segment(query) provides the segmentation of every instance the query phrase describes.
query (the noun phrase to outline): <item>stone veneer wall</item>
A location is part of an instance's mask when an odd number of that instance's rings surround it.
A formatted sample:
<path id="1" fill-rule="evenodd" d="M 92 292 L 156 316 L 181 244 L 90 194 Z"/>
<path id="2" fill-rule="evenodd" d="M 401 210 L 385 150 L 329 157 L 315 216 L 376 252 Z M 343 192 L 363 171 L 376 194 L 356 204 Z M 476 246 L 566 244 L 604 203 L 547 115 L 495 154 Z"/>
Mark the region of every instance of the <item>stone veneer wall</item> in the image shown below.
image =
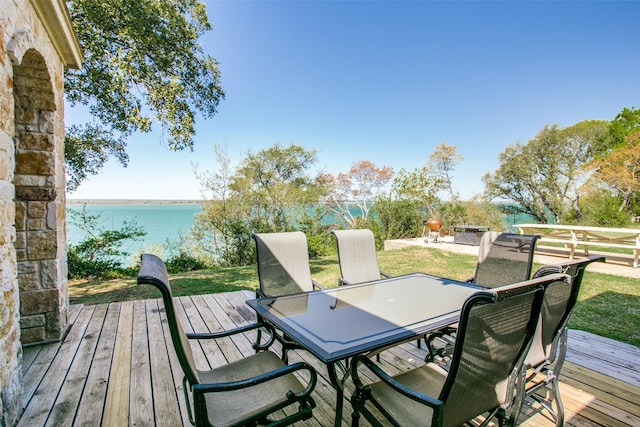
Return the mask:
<path id="1" fill-rule="evenodd" d="M 0 0 L 0 168 L 0 426 L 13 426 L 22 412 L 22 343 L 59 339 L 66 329 L 68 297 L 66 277 L 66 257 L 64 173 L 63 78 L 64 64 L 30 0 Z"/>
<path id="2" fill-rule="evenodd" d="M 25 52 L 20 65 L 14 65 L 15 130 L 16 164 L 14 180 L 16 216 L 15 220 L 16 236 L 15 246 L 18 265 L 18 280 L 20 292 L 21 338 L 23 343 L 41 342 L 60 339 L 66 325 L 68 294 L 66 285 L 66 262 L 63 251 L 58 250 L 65 245 L 65 232 L 64 188 L 56 183 L 56 165 L 64 163 L 61 154 L 64 141 L 63 136 L 55 134 L 56 105 L 47 66 L 39 53 L 32 49 Z"/>

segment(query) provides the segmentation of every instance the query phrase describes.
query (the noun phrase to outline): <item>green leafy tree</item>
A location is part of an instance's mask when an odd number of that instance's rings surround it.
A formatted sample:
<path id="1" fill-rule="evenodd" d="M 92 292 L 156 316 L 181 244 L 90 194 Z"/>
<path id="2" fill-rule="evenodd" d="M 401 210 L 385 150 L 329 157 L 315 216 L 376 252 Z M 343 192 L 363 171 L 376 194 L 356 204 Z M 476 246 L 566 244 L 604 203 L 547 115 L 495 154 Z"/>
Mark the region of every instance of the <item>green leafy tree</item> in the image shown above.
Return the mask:
<path id="1" fill-rule="evenodd" d="M 593 149 L 595 157 L 603 157 L 615 150 L 626 146 L 626 136 L 640 128 L 640 109 L 633 108 L 625 108 L 611 121 L 608 124 L 607 132 L 594 145 Z"/>
<path id="2" fill-rule="evenodd" d="M 394 199 L 391 195 L 387 194 L 377 198 L 373 207 L 374 215 L 368 220 L 357 224 L 361 228 L 369 228 L 373 230 L 376 237 L 376 243 L 379 249 L 383 247 L 384 240 L 393 239 L 413 238 L 420 235 L 422 228 L 422 220 L 423 216 L 420 203 L 414 200 L 402 199 Z"/>
<path id="3" fill-rule="evenodd" d="M 453 187 L 453 172 L 458 163 L 464 159 L 457 154 L 455 146 L 448 146 L 442 141 L 430 156 L 427 164 L 411 171 L 401 169 L 394 178 L 390 194 L 376 198 L 375 210 L 378 227 L 385 238 L 390 239 L 413 237 L 420 234 L 422 229 L 422 221 L 425 217 L 438 217 L 447 221 L 454 221 L 464 210 L 457 201 L 458 197 Z M 438 195 L 444 187 L 452 202 L 443 204 Z"/>
<path id="4" fill-rule="evenodd" d="M 69 190 L 75 189 L 88 175 L 97 174 L 107 160 L 112 157 L 125 167 L 129 161 L 126 152 L 127 140 L 135 132 L 149 132 L 154 121 L 161 127 L 166 145 L 173 150 L 192 149 L 196 112 L 208 118 L 213 116 L 224 93 L 220 87 L 220 74 L 216 60 L 205 54 L 197 39 L 211 27 L 207 17 L 205 4 L 196 0 L 114 0 L 106 2 L 101 0 L 73 0 L 67 3 L 76 34 L 85 56 L 82 70 L 67 70 L 65 77 L 66 98 L 71 104 L 88 106 L 93 119 L 89 123 L 68 127 L 65 143 L 67 186 Z"/>
<path id="5" fill-rule="evenodd" d="M 598 158 L 587 165 L 587 169 L 593 171 L 593 178 L 603 184 L 612 194 L 620 199 L 618 211 L 621 212 L 631 205 L 632 200 L 640 194 L 640 128 L 625 137 L 625 144 L 613 150 L 606 155 Z"/>
<path id="6" fill-rule="evenodd" d="M 122 258 L 129 254 L 120 248 L 126 240 L 137 240 L 147 234 L 142 227 L 137 225 L 135 220 L 124 222 L 120 230 L 106 230 L 100 226 L 100 215 L 90 215 L 84 205 L 80 211 L 70 211 L 71 222 L 86 234 L 85 238 L 76 245 L 70 245 L 67 252 L 68 270 L 69 278 L 102 277 L 108 277 L 122 273 Z"/>
<path id="7" fill-rule="evenodd" d="M 546 126 L 531 140 L 526 144 L 518 143 L 507 147 L 499 156 L 499 169 L 483 177 L 486 195 L 491 199 L 499 199 L 515 202 L 520 211 L 530 215 L 541 223 L 547 223 L 547 214 L 550 213 L 558 223 L 562 221 L 563 212 L 568 209 L 572 211 L 572 216 L 581 219 L 578 188 L 584 181 L 584 176 L 580 171 L 589 160 L 593 145 L 606 133 L 606 121 L 584 121 L 570 127 L 561 128 L 556 125 Z"/>
<path id="8" fill-rule="evenodd" d="M 625 212 L 619 211 L 620 202 L 620 198 L 615 196 L 607 189 L 601 188 L 597 186 L 586 185 L 583 191 L 584 195 L 581 197 L 580 202 L 584 207 L 584 222 L 592 226 L 613 227 L 625 227 L 629 222 L 629 215 Z"/>
<path id="9" fill-rule="evenodd" d="M 453 173 L 458 164 L 465 159 L 461 155 L 457 153 L 457 147 L 447 145 L 441 141 L 429 158 L 428 168 L 431 172 L 433 174 L 440 178 L 440 182 L 444 189 L 449 194 L 449 199 L 453 204 L 457 201 L 459 197 L 453 186 Z"/>
<path id="10" fill-rule="evenodd" d="M 231 179 L 229 187 L 236 197 L 245 198 L 247 205 L 251 207 L 252 215 L 260 219 L 267 229 L 261 231 L 289 231 L 298 225 L 298 220 L 304 213 L 305 209 L 316 204 L 326 191 L 319 178 L 315 179 L 309 173 L 309 169 L 318 162 L 315 150 L 308 150 L 295 144 L 290 144 L 287 148 L 277 143 L 272 146 L 255 153 L 248 152 Z"/>
<path id="11" fill-rule="evenodd" d="M 244 198 L 233 194 L 230 188 L 231 181 L 234 173 L 228 153 L 228 147 L 226 143 L 214 146 L 215 158 L 218 168 L 212 171 L 199 172 L 195 166 L 194 170 L 204 192 L 211 194 L 211 199 L 204 203 L 201 212 L 196 214 L 194 224 L 191 232 L 197 245 L 197 249 L 209 255 L 217 265 L 225 266 L 244 265 L 250 264 L 254 258 L 250 235 L 255 226 L 251 213 L 251 207 Z"/>
<path id="12" fill-rule="evenodd" d="M 427 165 L 410 171 L 403 169 L 399 171 L 394 179 L 392 186 L 392 192 L 397 199 L 414 202 L 418 204 L 422 215 L 427 214 L 432 217 L 437 214 L 437 208 L 440 202 L 438 192 L 442 185 L 443 181 L 441 177 L 433 173 Z"/>
<path id="13" fill-rule="evenodd" d="M 327 194 L 327 188 L 322 176 L 312 177 L 309 170 L 317 161 L 315 151 L 292 144 L 287 147 L 277 144 L 255 153 L 248 152 L 237 168 L 232 169 L 225 149 L 218 149 L 217 154 L 219 169 L 213 172 L 199 173 L 199 179 L 204 188 L 212 191 L 214 197 L 205 203 L 202 210 L 196 217 L 193 230 L 204 251 L 208 252 L 218 265 L 244 265 L 255 262 L 254 246 L 250 234 L 257 232 L 279 232 L 301 229 L 313 235 L 325 232 L 319 224 L 323 216 L 317 212 L 310 214 L 309 209 L 319 205 L 319 200 Z M 320 254 L 324 252 L 322 246 L 326 239 L 314 241 L 314 253 Z"/>

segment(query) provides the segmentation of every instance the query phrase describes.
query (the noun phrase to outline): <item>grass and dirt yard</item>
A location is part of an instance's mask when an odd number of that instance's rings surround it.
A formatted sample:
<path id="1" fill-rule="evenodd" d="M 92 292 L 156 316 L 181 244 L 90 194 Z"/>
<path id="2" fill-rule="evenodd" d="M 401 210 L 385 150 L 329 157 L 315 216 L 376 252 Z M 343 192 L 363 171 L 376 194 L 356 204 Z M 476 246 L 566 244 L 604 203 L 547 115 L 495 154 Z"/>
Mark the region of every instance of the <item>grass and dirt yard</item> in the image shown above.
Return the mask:
<path id="1" fill-rule="evenodd" d="M 577 304 L 569 324 L 570 328 L 583 330 L 640 347 L 640 284 L 637 279 L 592 272 L 587 269 Z M 440 276 L 463 280 L 473 276 L 478 257 L 422 247 L 408 247 L 402 249 L 378 252 L 378 261 L 381 269 L 387 274 L 398 275 L 419 271 Z M 171 275 L 173 296 L 180 296 L 256 289 L 258 285 L 257 268 L 249 266 L 203 270 Z M 137 299 L 160 298 L 159 292 L 149 286 L 136 286 L 135 277 L 109 280 L 91 281 L 70 281 L 70 303 L 75 304 L 97 304 Z M 324 287 L 336 287 L 339 275 L 337 254 L 310 260 L 312 277 Z M 534 265 L 534 270 L 541 265 Z"/>

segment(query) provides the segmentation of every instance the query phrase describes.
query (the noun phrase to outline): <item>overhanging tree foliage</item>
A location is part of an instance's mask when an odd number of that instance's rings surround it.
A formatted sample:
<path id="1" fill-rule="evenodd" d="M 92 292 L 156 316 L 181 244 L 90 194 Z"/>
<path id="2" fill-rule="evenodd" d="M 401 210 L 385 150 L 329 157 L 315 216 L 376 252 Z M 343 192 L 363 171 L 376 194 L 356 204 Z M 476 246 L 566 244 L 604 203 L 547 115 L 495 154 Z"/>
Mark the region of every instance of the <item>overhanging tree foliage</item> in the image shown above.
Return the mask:
<path id="1" fill-rule="evenodd" d="M 89 174 L 97 174 L 107 160 L 112 157 L 126 167 L 128 160 L 126 152 L 127 140 L 134 132 L 149 132 L 154 121 L 160 125 L 166 145 L 173 150 L 192 149 L 197 112 L 208 118 L 213 116 L 224 93 L 220 86 L 220 74 L 216 60 L 205 54 L 197 39 L 211 28 L 204 3 L 196 0 L 72 0 L 68 5 L 74 27 L 85 56 L 83 70 L 68 70 L 65 76 L 66 99 L 73 105 L 87 105 L 93 118 L 91 122 L 70 127 L 65 142 L 67 188 L 73 191 Z"/>

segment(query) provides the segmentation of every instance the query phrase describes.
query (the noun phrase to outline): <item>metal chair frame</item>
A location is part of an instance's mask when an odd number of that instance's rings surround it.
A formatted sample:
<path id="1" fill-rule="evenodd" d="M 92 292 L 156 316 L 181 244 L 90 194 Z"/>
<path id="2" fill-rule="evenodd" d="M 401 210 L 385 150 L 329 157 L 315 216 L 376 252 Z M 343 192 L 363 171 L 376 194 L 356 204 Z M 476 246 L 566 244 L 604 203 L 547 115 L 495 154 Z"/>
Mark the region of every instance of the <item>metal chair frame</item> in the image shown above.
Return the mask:
<path id="1" fill-rule="evenodd" d="M 262 396 L 279 388 L 289 388 L 283 395 L 268 398 L 274 402 L 262 410 L 254 412 L 248 411 L 231 425 L 253 425 L 259 423 L 282 426 L 289 425 L 312 417 L 312 409 L 316 406 L 311 394 L 317 382 L 317 373 L 312 367 L 303 362 L 287 365 L 268 349 L 274 340 L 275 332 L 272 332 L 271 337 L 265 344 L 255 346 L 257 353 L 241 360 L 247 364 L 255 364 L 259 366 L 259 374 L 247 377 L 243 372 L 235 373 L 230 366 L 236 362 L 206 371 L 200 371 L 196 367 L 188 340 L 216 339 L 263 328 L 272 329 L 269 325 L 260 322 L 217 333 L 185 333 L 180 321 L 175 312 L 170 284 L 164 262 L 155 255 L 142 254 L 140 271 L 137 280 L 138 285 L 152 285 L 161 292 L 172 342 L 184 374 L 183 388 L 190 424 L 197 426 L 212 426 L 211 417 L 217 416 L 208 409 L 212 399 L 220 398 L 226 392 L 244 390 L 248 393 L 257 392 Z M 267 417 L 273 413 L 297 403 L 299 409 L 285 418 L 271 422 Z M 239 378 L 233 380 L 225 379 L 215 383 L 205 383 L 200 379 L 214 377 L 216 374 L 226 376 L 233 374 Z M 293 372 L 306 372 L 307 383 L 302 385 Z M 238 412 L 242 414 L 243 406 L 239 405 Z M 297 390 L 288 387 L 293 384 Z"/>
<path id="2" fill-rule="evenodd" d="M 437 396 L 432 396 L 416 390 L 386 373 L 369 358 L 362 356 L 354 357 L 352 375 L 356 389 L 352 398 L 352 426 L 358 426 L 361 414 L 374 426 L 391 425 L 397 426 L 401 424 L 376 396 L 372 384 L 364 384 L 358 371 L 358 365 L 365 365 L 378 380 L 385 392 L 383 401 L 395 407 L 396 399 L 409 399 L 414 406 L 416 402 L 431 408 L 431 420 L 412 421 L 437 426 L 460 425 L 480 415 L 488 413 L 483 425 L 487 425 L 496 416 L 501 426 L 504 421 L 513 426 L 517 420 L 514 411 L 519 409 L 524 392 L 525 371 L 523 362 L 532 343 L 541 309 L 545 288 L 555 282 L 569 280 L 568 275 L 556 274 L 504 287 L 478 292 L 472 295 L 463 306 L 451 366 Z M 477 362 L 476 351 L 485 343 L 492 356 L 503 355 L 505 345 L 510 347 L 505 360 L 488 356 Z M 516 323 L 503 322 L 497 330 L 492 329 L 502 313 L 501 309 L 508 309 L 510 314 L 519 313 L 519 319 L 510 319 Z M 502 394 L 490 398 L 474 388 L 481 386 L 497 391 L 497 384 L 503 384 Z M 425 366 L 396 376 L 409 383 L 412 372 L 420 370 L 424 373 Z M 367 406 L 369 401 L 385 419 L 384 425 Z M 482 316 L 490 316 L 486 327 L 496 333 L 487 338 L 483 332 L 486 318 Z M 498 375 L 488 379 L 483 375 Z M 402 415 L 412 415 L 405 411 Z"/>

